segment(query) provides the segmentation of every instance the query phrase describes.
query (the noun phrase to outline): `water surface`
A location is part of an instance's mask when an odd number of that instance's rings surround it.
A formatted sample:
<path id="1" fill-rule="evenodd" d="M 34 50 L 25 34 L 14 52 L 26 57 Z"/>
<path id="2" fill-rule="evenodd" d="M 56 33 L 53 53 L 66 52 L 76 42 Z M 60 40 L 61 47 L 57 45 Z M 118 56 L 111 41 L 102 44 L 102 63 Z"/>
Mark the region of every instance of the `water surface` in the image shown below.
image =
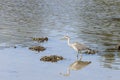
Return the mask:
<path id="1" fill-rule="evenodd" d="M 110 48 L 115 48 L 116 44 L 120 43 L 120 14 L 119 16 L 120 11 L 119 9 L 120 1 L 118 0 L 62 0 L 1 0 L 0 3 L 0 65 L 1 63 L 0 70 L 0 79 L 5 80 L 11 79 L 12 80 L 48 80 L 46 79 L 53 80 L 71 80 L 75 79 L 77 80 L 81 79 L 88 80 L 119 80 L 120 68 L 120 52 L 116 51 L 106 51 Z M 70 76 L 64 76 L 59 73 L 66 73 L 66 69 L 74 62 L 76 61 L 76 52 L 72 48 L 68 47 L 66 41 L 60 39 L 67 34 L 71 37 L 71 42 L 77 41 L 84 44 L 88 45 L 92 49 L 100 51 L 95 55 L 88 55 L 84 54 L 82 61 L 91 61 L 91 64 L 87 65 L 86 67 L 76 71 L 72 70 Z M 67 59 L 54 63 L 43 62 L 39 60 L 42 56 L 49 55 L 54 55 L 54 54 L 62 56 Z M 37 45 L 41 45 L 47 48 L 44 52 L 37 53 L 39 52 L 30 51 L 28 48 Z M 46 37 L 50 38 L 48 42 L 42 43 L 33 42 L 31 37 Z M 15 45 L 18 48 L 14 48 Z"/>

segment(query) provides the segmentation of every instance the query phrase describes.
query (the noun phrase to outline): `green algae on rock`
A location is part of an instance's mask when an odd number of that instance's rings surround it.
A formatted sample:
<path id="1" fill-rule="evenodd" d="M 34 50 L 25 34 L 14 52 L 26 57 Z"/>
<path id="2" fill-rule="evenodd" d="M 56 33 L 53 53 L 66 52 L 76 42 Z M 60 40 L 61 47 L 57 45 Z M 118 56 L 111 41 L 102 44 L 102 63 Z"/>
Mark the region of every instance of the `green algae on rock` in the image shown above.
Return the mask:
<path id="1" fill-rule="evenodd" d="M 32 46 L 34 47 L 29 47 L 30 50 L 34 51 L 38 51 L 38 52 L 46 50 L 47 49 L 41 46 Z"/>
<path id="2" fill-rule="evenodd" d="M 33 37 L 32 40 L 34 41 L 41 42 L 48 41 L 48 37 L 37 38 Z"/>
<path id="3" fill-rule="evenodd" d="M 52 55 L 48 56 L 43 56 L 40 60 L 40 61 L 51 62 L 56 62 L 64 59 L 62 56 Z"/>

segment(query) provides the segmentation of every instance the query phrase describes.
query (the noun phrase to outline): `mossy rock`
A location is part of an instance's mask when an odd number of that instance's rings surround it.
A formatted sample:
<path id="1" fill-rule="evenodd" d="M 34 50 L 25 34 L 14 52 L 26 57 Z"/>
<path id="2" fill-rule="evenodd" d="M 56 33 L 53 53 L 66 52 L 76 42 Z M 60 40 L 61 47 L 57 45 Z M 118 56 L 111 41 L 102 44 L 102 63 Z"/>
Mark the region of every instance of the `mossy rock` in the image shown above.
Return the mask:
<path id="1" fill-rule="evenodd" d="M 32 46 L 34 47 L 29 47 L 30 50 L 34 51 L 38 51 L 38 52 L 46 50 L 47 49 L 41 46 Z"/>
<path id="2" fill-rule="evenodd" d="M 48 56 L 43 56 L 40 60 L 40 61 L 51 62 L 56 62 L 64 59 L 62 56 L 52 55 Z"/>
<path id="3" fill-rule="evenodd" d="M 35 37 L 31 39 L 34 41 L 41 42 L 48 41 L 48 37 L 36 38 Z"/>

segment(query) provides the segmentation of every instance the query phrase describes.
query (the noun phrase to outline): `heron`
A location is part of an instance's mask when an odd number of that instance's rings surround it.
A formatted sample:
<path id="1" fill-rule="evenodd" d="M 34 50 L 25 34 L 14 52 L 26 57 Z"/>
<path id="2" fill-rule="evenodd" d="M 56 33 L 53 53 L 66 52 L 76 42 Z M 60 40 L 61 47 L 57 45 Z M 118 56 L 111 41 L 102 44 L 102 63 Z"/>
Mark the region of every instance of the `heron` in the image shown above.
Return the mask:
<path id="1" fill-rule="evenodd" d="M 82 51 L 88 50 L 86 51 L 91 50 L 85 45 L 77 42 L 71 43 L 70 42 L 70 37 L 68 36 L 64 36 L 63 39 L 67 39 L 68 46 L 72 47 L 76 52 L 77 50 L 77 60 L 79 56 L 79 54 L 81 54 L 80 59 L 81 61 L 82 57 Z"/>

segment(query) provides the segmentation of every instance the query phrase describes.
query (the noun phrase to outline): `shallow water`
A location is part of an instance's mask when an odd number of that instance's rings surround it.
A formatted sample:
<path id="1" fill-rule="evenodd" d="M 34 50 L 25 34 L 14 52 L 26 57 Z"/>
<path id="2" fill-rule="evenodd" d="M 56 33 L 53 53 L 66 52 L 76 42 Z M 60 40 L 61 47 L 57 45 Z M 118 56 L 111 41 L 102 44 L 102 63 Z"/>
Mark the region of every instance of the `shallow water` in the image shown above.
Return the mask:
<path id="1" fill-rule="evenodd" d="M 115 48 L 116 44 L 120 43 L 120 17 L 119 13 L 120 13 L 119 7 L 120 1 L 118 0 L 1 0 L 0 3 L 0 65 L 1 63 L 0 70 L 0 79 L 5 80 L 10 80 L 8 79 L 15 80 L 48 80 L 46 79 L 53 80 L 73 80 L 73 79 L 77 80 L 81 79 L 90 80 L 119 80 L 120 68 L 120 52 L 116 51 L 106 51 L 110 48 Z M 71 37 L 71 42 L 77 41 L 84 44 L 88 45 L 92 49 L 100 51 L 94 55 L 88 55 L 84 54 L 82 60 L 83 61 L 91 61 L 91 63 L 85 67 L 79 70 L 75 71 L 76 70 L 71 70 L 69 76 L 64 76 L 59 73 L 65 74 L 69 66 L 76 61 L 76 52 L 67 45 L 66 41 L 60 39 L 67 34 Z M 54 63 L 44 62 L 40 61 L 40 57 L 47 55 L 55 55 L 53 54 L 63 56 L 65 60 Z M 37 45 L 41 45 L 47 48 L 45 51 L 41 52 L 30 51 L 28 48 L 32 46 L 36 46 Z M 33 42 L 31 37 L 47 37 L 49 38 L 48 42 L 42 43 Z M 18 48 L 14 48 L 15 45 Z"/>

